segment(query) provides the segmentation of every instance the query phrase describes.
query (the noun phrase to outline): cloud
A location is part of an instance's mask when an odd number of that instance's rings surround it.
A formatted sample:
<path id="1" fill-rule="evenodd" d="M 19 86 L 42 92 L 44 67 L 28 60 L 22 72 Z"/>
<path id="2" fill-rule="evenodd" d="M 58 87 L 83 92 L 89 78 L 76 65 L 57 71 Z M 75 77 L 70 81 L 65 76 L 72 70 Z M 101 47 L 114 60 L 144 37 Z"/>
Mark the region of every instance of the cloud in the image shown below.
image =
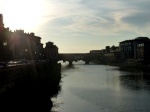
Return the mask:
<path id="1" fill-rule="evenodd" d="M 122 20 L 127 23 L 130 24 L 140 27 L 142 27 L 146 25 L 149 25 L 150 23 L 150 13 L 145 12 L 147 13 L 141 12 L 137 12 L 139 13 L 133 13 L 133 14 L 123 18 Z"/>
<path id="2" fill-rule="evenodd" d="M 84 51 L 95 48 L 99 50 L 101 45 L 103 48 L 107 45 L 114 45 L 114 44 L 124 40 L 127 39 L 135 38 L 137 36 L 147 35 L 150 30 L 148 26 L 146 25 L 148 25 L 150 21 L 149 16 L 149 4 L 150 4 L 149 0 L 144 0 L 140 1 L 134 0 L 47 0 L 47 4 L 46 7 L 47 11 L 45 17 L 47 21 L 44 25 L 42 25 L 38 32 L 43 32 L 46 34 L 42 36 L 44 37 L 46 36 L 49 38 L 53 41 L 57 43 L 60 48 L 64 50 L 65 49 L 69 47 L 72 42 L 75 43 L 72 47 L 77 47 Z M 70 52 L 76 50 L 70 47 Z M 86 46 L 86 49 L 82 49 L 84 44 L 85 48 Z"/>
<path id="3" fill-rule="evenodd" d="M 80 2 L 76 2 L 75 4 L 71 4 L 67 2 L 61 4 L 63 4 L 63 9 L 61 10 L 62 7 L 60 7 L 60 11 L 64 10 L 65 13 L 58 14 L 56 11 L 56 16 L 54 15 L 50 15 L 48 16 L 50 20 L 49 19 L 49 24 L 50 22 L 52 26 L 57 27 L 57 26 L 62 30 L 69 30 L 71 32 L 81 32 L 82 29 L 82 32 L 86 32 L 86 31 L 90 32 L 91 30 L 91 33 L 96 31 L 97 30 L 107 27 L 108 28 L 110 24 L 114 24 L 114 18 L 112 18 L 104 13 L 105 12 L 99 13 L 99 11 L 98 10 L 94 10 L 85 6 L 85 4 L 81 4 Z M 57 6 L 57 4 L 53 4 L 53 6 Z M 65 9 L 64 8 L 65 6 Z"/>
<path id="4" fill-rule="evenodd" d="M 34 9 L 30 12 L 35 14 L 27 16 L 28 20 L 32 19 L 33 23 L 37 21 L 36 23 L 40 23 L 41 20 L 42 24 L 38 24 L 34 32 L 41 34 L 43 34 L 43 37 L 46 38 L 53 36 L 52 39 L 56 40 L 62 38 L 67 40 L 67 38 L 74 38 L 81 37 L 80 40 L 81 41 L 86 38 L 92 39 L 95 37 L 98 41 L 98 37 L 100 38 L 99 40 L 104 37 L 107 40 L 113 40 L 110 38 L 127 38 L 130 36 L 134 38 L 134 36 L 148 35 L 150 31 L 149 27 L 150 19 L 150 1 L 148 0 L 43 0 L 41 4 L 41 0 L 38 0 L 38 2 L 35 2 L 37 6 L 36 8 L 33 2 L 29 5 L 28 6 L 28 2 L 24 2 L 24 4 L 23 5 L 20 1 L 20 6 L 29 7 L 33 8 Z M 16 13 L 18 8 L 11 10 L 7 8 L 13 4 L 10 4 L 6 6 L 8 2 L 5 2 L 7 0 L 2 0 L 3 2 L 0 1 L 0 9 L 1 8 L 5 8 L 6 12 L 8 12 L 4 14 L 10 15 L 8 11 Z M 13 1 L 13 3 L 16 7 L 19 6 L 19 2 L 18 3 L 18 4 Z M 27 11 L 26 15 L 30 11 L 24 10 L 22 8 L 23 12 Z M 18 16 L 20 12 L 21 11 L 18 11 Z M 5 3 L 5 5 L 1 5 L 3 3 Z M 41 14 L 43 15 L 39 15 L 39 11 Z M 16 21 L 12 22 L 15 23 Z M 11 15 L 10 18 L 12 18 Z M 18 18 L 17 15 L 16 18 Z M 17 1 L 19 0 L 14 0 Z"/>
<path id="5" fill-rule="evenodd" d="M 150 11 L 149 13 L 150 7 L 150 1 L 148 0 L 136 1 L 134 0 L 129 2 L 129 0 L 122 2 L 129 10 L 129 13 L 125 16 L 122 18 L 122 21 L 126 23 L 126 24 L 130 24 L 131 25 L 139 28 L 140 27 L 141 27 L 149 25 L 150 21 Z"/>

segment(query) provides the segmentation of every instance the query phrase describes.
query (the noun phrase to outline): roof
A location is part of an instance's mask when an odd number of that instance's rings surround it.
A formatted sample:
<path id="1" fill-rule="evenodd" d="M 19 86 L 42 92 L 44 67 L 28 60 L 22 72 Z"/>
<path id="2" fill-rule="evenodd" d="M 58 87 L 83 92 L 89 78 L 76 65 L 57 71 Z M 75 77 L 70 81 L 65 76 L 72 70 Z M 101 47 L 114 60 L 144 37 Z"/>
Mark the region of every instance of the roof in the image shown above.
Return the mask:
<path id="1" fill-rule="evenodd" d="M 147 37 L 136 37 L 135 39 L 127 40 L 120 42 L 119 43 L 131 42 L 136 41 L 150 41 L 150 39 Z"/>

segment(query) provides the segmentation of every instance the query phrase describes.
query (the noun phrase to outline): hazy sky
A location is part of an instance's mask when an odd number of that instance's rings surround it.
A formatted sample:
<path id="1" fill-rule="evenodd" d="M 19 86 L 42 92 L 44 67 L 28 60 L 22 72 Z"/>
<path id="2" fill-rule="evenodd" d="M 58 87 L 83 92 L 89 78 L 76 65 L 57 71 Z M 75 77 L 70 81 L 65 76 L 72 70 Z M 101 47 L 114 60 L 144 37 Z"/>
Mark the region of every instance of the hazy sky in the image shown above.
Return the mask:
<path id="1" fill-rule="evenodd" d="M 10 27 L 11 30 L 19 29 L 23 29 L 27 32 L 34 32 L 38 36 L 42 37 L 42 42 L 44 45 L 47 41 L 51 41 L 59 47 L 59 53 L 65 53 L 71 52 L 78 53 L 82 52 L 85 53 L 91 50 L 99 50 L 105 48 L 105 46 L 119 45 L 119 42 L 127 39 L 131 39 L 135 38 L 139 36 L 145 36 L 150 37 L 150 0 L 23 0 L 25 1 L 19 0 L 0 0 L 0 13 L 2 13 L 4 17 L 4 21 L 5 27 Z"/>

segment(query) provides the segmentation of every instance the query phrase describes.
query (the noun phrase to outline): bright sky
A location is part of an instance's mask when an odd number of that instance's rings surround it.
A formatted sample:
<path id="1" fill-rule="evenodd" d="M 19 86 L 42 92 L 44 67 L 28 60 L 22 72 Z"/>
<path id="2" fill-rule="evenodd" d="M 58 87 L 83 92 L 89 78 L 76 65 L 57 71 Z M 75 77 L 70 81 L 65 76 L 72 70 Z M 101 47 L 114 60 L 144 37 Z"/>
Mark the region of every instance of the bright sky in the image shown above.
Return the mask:
<path id="1" fill-rule="evenodd" d="M 42 38 L 41 42 L 45 44 L 47 41 L 51 41 L 59 47 L 59 53 L 86 53 L 92 50 L 99 50 L 105 48 L 105 46 L 119 45 L 119 42 L 128 39 L 133 39 L 139 36 L 145 36 L 150 37 L 150 10 L 150 0 L 23 0 L 25 1 L 19 0 L 0 0 L 0 13 L 2 13 L 4 17 L 4 21 L 5 27 L 9 27 L 12 30 L 23 29 L 27 32 L 33 32 Z"/>

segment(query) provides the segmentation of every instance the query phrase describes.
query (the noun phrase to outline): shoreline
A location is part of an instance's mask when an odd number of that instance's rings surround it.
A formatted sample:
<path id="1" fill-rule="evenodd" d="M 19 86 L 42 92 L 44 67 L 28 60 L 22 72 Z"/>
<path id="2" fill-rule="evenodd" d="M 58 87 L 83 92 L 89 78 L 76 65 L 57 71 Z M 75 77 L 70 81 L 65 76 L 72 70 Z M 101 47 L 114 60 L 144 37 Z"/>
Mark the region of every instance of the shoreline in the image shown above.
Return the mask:
<path id="1" fill-rule="evenodd" d="M 106 65 L 119 67 L 119 70 L 124 71 L 137 72 L 141 72 L 150 73 L 150 66 L 146 66 L 142 65 L 144 66 L 140 65 L 127 64 L 125 63 L 126 64 L 122 63 L 106 63 L 92 62 L 95 63 L 99 65 Z"/>

